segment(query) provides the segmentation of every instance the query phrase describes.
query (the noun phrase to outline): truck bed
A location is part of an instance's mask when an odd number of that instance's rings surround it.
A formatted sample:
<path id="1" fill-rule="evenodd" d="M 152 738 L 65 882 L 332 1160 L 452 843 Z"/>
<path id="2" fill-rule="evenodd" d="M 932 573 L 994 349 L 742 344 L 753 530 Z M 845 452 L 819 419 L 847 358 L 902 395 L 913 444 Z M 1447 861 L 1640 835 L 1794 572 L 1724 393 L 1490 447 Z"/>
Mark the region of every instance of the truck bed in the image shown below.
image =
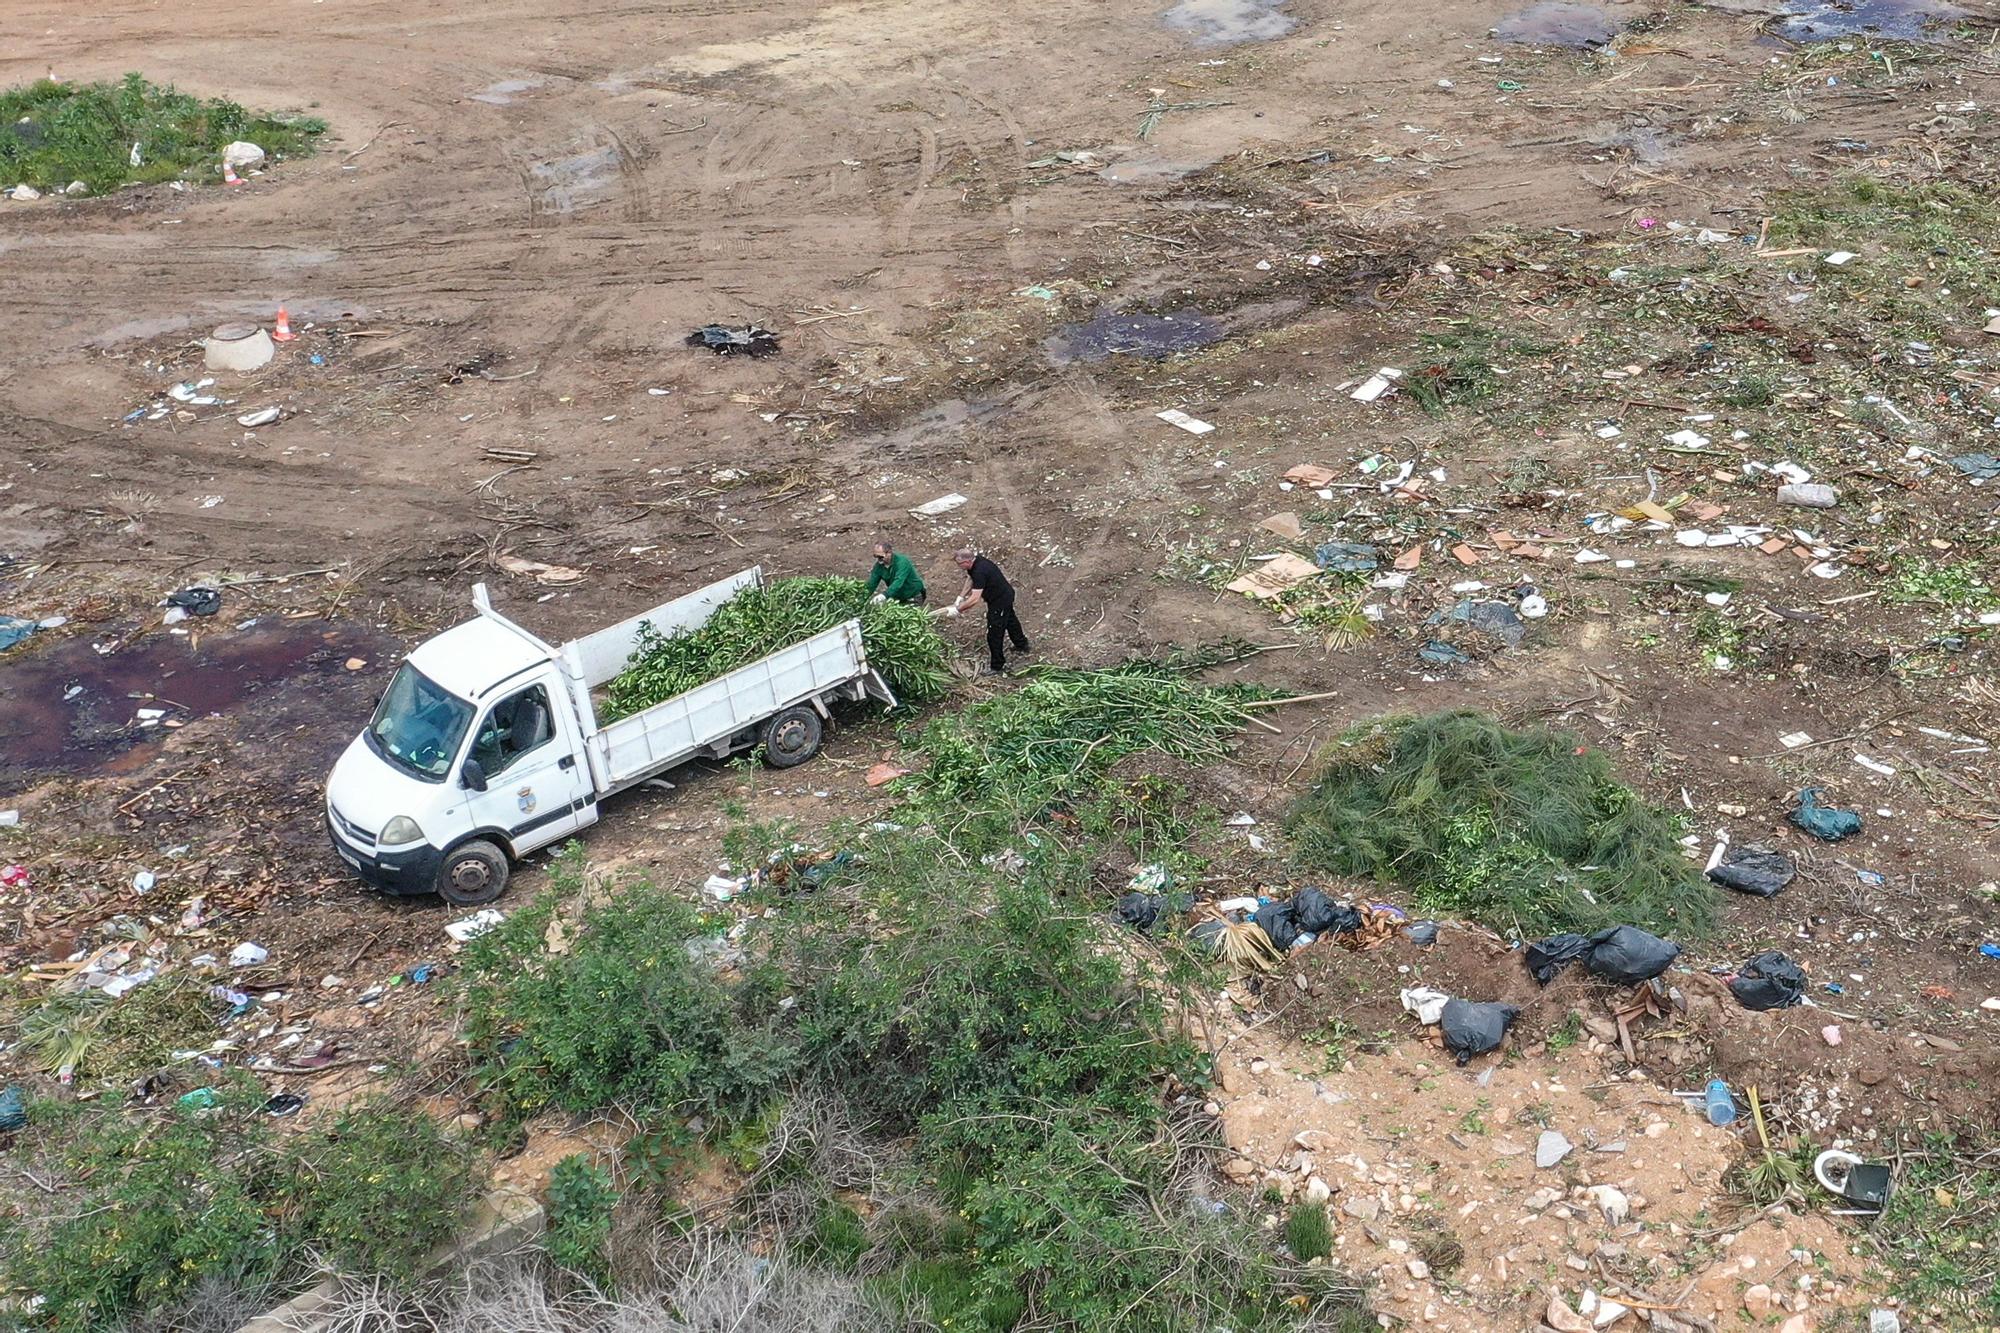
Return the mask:
<path id="1" fill-rule="evenodd" d="M 697 629 L 706 624 L 716 609 L 746 589 L 763 585 L 762 567 L 753 567 L 567 644 L 560 649 L 573 679 L 580 679 L 587 690 L 597 688 L 619 675 L 625 668 L 638 641 L 641 626 L 649 621 L 660 634 L 669 636 Z"/>

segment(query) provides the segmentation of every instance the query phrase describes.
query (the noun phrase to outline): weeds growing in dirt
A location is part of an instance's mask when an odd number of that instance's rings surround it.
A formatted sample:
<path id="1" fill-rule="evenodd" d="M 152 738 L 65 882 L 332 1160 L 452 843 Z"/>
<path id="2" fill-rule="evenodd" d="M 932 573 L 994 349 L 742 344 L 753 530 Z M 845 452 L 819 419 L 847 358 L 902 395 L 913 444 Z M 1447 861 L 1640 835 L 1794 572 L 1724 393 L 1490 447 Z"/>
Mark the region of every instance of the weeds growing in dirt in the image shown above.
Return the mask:
<path id="1" fill-rule="evenodd" d="M 1319 1204 L 1304 1204 L 1293 1209 L 1286 1222 L 1285 1232 L 1287 1245 L 1297 1259 L 1304 1262 L 1327 1257 L 1332 1249 L 1332 1228 L 1325 1207 Z"/>
<path id="2" fill-rule="evenodd" d="M 1881 1260 L 1889 1268 L 1894 1291 L 1941 1319 L 1963 1319 L 1967 1325 L 2000 1324 L 2000 1147 L 1959 1143 L 1938 1135 L 1902 1154 L 1897 1184 L 1882 1215 L 1869 1232 Z"/>
<path id="3" fill-rule="evenodd" d="M 252 141 L 273 157 L 309 155 L 326 127 L 325 121 L 310 117 L 288 119 L 251 113 L 238 104 L 220 99 L 199 99 L 147 81 L 132 72 L 119 83 L 70 84 L 44 80 L 0 92 L 0 183 L 25 183 L 43 191 L 60 190 L 80 179 L 92 194 L 102 194 L 128 182 L 151 183 L 185 178 L 213 183 L 221 180 L 221 150 L 233 141 Z"/>
<path id="4" fill-rule="evenodd" d="M 1983 610 L 2000 603 L 2000 596 L 1984 576 L 1980 564 L 1970 560 L 1947 563 L 1935 563 L 1920 557 L 1909 557 L 1898 561 L 1889 577 L 1883 581 L 1881 595 L 1885 602 L 1905 605 L 1926 603 L 1953 610 Z"/>
<path id="5" fill-rule="evenodd" d="M 1369 875 L 1408 886 L 1419 911 L 1464 917 L 1522 937 L 1632 923 L 1659 933 L 1704 934 L 1714 921 L 1714 896 L 1682 854 L 1677 821 L 1615 780 L 1608 758 L 1564 733 L 1541 727 L 1515 731 L 1480 713 L 1452 712 L 1419 718 L 1395 717 L 1357 727 L 1342 737 L 1316 786 L 1295 804 L 1286 823 L 1304 860 L 1339 873 Z"/>
<path id="6" fill-rule="evenodd" d="M 582 1154 L 574 1154 L 559 1161 L 552 1170 L 548 1190 L 548 1228 L 544 1244 L 551 1259 L 561 1266 L 587 1276 L 602 1286 L 608 1285 L 606 1243 L 610 1236 L 618 1198 L 609 1169 L 595 1164 Z"/>

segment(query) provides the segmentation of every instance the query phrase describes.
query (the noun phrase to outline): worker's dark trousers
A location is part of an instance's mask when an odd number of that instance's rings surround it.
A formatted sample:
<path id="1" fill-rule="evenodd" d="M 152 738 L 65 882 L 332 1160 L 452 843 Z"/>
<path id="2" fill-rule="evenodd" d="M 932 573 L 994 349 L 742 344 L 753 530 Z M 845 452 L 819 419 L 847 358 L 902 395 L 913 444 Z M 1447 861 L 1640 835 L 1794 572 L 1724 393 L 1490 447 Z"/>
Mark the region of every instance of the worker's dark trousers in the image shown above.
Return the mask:
<path id="1" fill-rule="evenodd" d="M 996 672 L 1004 668 L 1003 642 L 1010 639 L 1016 651 L 1025 652 L 1031 647 L 1011 603 L 1004 609 L 988 605 L 987 612 L 987 640 L 992 667 Z"/>

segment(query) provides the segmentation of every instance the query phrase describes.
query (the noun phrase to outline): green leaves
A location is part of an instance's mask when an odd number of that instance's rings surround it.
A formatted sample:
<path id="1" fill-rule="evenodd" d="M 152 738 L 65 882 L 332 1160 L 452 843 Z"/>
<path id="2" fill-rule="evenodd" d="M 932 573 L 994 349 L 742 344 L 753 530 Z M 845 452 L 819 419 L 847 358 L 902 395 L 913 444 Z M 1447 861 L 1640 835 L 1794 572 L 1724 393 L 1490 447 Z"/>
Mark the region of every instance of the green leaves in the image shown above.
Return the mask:
<path id="1" fill-rule="evenodd" d="M 861 620 L 863 645 L 870 666 L 880 672 L 903 703 L 924 703 L 942 697 L 949 685 L 949 648 L 922 609 L 891 602 L 871 603 L 862 580 L 837 578 L 782 579 L 741 593 L 719 608 L 706 624 L 689 634 L 661 635 L 651 624 L 642 625 L 638 644 L 625 670 L 606 686 L 606 722 L 643 710 L 856 617 Z"/>

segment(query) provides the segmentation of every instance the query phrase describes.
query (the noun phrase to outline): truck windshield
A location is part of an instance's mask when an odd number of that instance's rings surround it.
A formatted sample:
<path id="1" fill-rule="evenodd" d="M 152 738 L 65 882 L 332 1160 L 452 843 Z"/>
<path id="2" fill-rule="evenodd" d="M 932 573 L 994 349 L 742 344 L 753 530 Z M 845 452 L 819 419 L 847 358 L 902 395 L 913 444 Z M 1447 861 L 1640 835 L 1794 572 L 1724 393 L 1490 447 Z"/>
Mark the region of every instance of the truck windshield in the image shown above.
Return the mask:
<path id="1" fill-rule="evenodd" d="M 446 775 L 473 716 L 473 705 L 448 693 L 406 662 L 394 676 L 365 734 L 370 747 L 380 756 L 426 780 L 440 780 Z"/>

